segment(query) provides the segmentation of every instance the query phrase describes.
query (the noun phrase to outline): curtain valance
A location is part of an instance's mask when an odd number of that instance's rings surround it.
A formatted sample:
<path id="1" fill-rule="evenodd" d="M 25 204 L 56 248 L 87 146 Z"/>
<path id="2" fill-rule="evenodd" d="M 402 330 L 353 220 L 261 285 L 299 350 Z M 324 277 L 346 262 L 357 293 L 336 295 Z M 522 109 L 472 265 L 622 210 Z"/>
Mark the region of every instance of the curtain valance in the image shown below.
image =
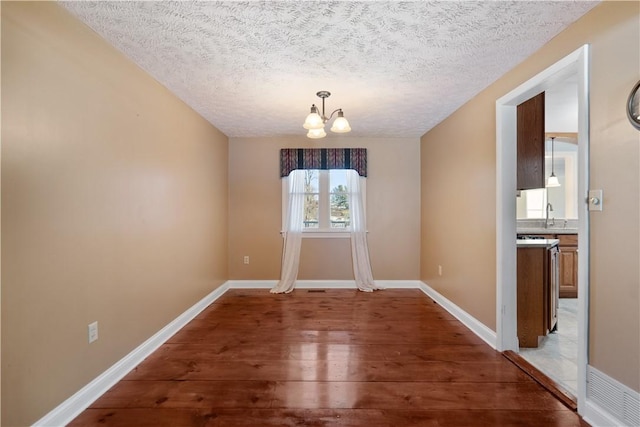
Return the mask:
<path id="1" fill-rule="evenodd" d="M 299 169 L 354 169 L 361 177 L 367 177 L 367 148 L 295 148 L 293 149 L 280 149 L 280 176 L 285 177 L 289 175 L 292 170 Z"/>

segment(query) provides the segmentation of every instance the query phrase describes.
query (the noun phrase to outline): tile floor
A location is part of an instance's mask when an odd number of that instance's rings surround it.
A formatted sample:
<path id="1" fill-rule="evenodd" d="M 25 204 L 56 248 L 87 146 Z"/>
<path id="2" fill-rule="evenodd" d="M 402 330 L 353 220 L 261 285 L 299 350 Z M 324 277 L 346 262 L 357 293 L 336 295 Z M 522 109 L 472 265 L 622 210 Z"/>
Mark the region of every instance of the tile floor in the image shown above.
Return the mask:
<path id="1" fill-rule="evenodd" d="M 577 299 L 563 298 L 559 300 L 558 317 L 558 328 L 556 332 L 549 334 L 540 347 L 533 349 L 520 349 L 520 355 L 554 380 L 559 383 L 572 393 L 577 396 Z"/>

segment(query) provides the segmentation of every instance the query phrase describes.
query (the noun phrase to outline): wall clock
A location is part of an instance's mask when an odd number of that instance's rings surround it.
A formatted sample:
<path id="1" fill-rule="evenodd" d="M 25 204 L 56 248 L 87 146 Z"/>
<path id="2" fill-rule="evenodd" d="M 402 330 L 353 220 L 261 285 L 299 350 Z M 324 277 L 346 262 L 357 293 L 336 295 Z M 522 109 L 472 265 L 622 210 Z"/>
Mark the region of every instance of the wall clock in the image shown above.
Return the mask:
<path id="1" fill-rule="evenodd" d="M 631 123 L 636 129 L 640 130 L 640 80 L 632 89 L 627 102 L 627 115 Z"/>

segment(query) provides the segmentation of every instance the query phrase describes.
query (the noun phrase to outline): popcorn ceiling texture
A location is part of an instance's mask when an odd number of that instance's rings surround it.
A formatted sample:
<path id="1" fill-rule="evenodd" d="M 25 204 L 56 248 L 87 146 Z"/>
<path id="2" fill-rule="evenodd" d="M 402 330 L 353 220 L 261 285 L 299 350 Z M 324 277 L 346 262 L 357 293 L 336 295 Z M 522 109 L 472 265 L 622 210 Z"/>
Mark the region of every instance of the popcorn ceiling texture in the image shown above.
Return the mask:
<path id="1" fill-rule="evenodd" d="M 322 89 L 333 93 L 326 101 L 328 112 L 342 107 L 355 136 L 420 137 L 487 86 L 527 57 L 598 3 L 572 1 L 456 2 L 433 1 L 407 2 L 306 1 L 230 2 L 178 2 L 80 1 L 59 3 L 145 70 L 229 137 L 304 135 L 302 124 L 312 103 L 321 104 L 315 93 Z"/>

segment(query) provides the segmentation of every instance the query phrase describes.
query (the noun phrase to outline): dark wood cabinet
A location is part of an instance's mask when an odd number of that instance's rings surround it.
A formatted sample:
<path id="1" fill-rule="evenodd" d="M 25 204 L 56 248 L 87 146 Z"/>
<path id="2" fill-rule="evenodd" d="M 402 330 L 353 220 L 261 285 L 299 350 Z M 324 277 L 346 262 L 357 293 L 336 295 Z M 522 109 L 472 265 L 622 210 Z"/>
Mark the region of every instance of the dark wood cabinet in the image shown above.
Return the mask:
<path id="1" fill-rule="evenodd" d="M 539 247 L 533 248 L 517 248 L 517 333 L 520 347 L 527 348 L 535 348 L 539 346 L 543 338 L 550 332 L 557 328 L 558 288 L 558 249 L 556 245 L 550 248 Z"/>
<path id="2" fill-rule="evenodd" d="M 533 236 L 546 239 L 558 239 L 559 243 L 558 248 L 559 252 L 558 257 L 558 269 L 559 273 L 558 277 L 559 295 L 560 298 L 577 298 L 578 294 L 578 234 L 534 234 Z"/>
<path id="3" fill-rule="evenodd" d="M 545 154 L 545 123 L 544 119 L 545 111 L 545 93 L 543 92 L 517 106 L 517 190 L 524 190 L 545 187 L 545 179 L 544 174 L 545 162 L 544 158 Z"/>
<path id="4" fill-rule="evenodd" d="M 578 235 L 557 235 L 560 241 L 559 248 L 560 252 L 559 257 L 559 292 L 560 298 L 577 298 L 578 294 Z"/>

